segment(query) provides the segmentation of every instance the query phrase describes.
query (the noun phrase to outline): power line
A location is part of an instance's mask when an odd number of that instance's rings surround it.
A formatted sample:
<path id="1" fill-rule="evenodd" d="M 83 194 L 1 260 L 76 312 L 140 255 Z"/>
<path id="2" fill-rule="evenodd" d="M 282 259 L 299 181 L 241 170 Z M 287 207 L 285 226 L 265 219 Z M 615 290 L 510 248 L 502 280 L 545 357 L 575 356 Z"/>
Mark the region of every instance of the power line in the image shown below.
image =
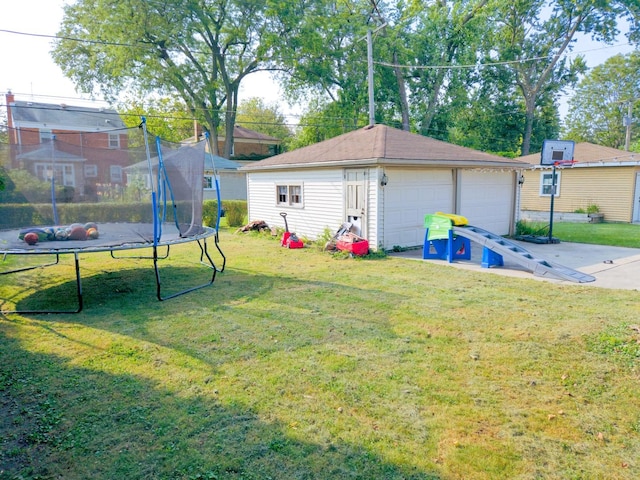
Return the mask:
<path id="1" fill-rule="evenodd" d="M 468 64 L 460 65 L 406 65 L 377 61 L 373 62 L 378 65 L 395 68 L 424 70 L 453 69 L 473 69 L 494 66 L 498 66 L 515 64 L 519 64 L 548 59 L 549 55 L 544 56 L 534 57 L 525 59 L 497 62 Z M 617 48 L 623 46 L 631 46 L 630 42 L 629 43 L 619 44 L 575 52 L 566 53 L 565 56 L 573 56 L 600 50 L 611 48 Z"/>

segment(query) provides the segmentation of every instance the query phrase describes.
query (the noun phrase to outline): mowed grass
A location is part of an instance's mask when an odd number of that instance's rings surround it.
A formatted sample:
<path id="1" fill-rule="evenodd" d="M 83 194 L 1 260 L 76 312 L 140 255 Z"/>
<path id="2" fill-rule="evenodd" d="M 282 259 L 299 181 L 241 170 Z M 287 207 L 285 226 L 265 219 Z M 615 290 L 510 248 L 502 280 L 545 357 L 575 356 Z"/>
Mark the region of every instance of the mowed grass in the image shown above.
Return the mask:
<path id="1" fill-rule="evenodd" d="M 637 291 L 616 291 L 580 285 L 567 286 L 398 258 L 347 259 L 314 249 L 286 250 L 274 238 L 223 232 L 220 242 L 229 262 L 213 286 L 158 303 L 150 260 L 113 260 L 106 254 L 84 255 L 82 261 L 85 310 L 77 315 L 7 315 L 0 318 L 0 478 L 137 479 L 554 479 L 582 478 L 633 479 L 640 477 L 640 303 Z M 0 277 L 0 298 L 4 307 L 31 308 L 74 301 L 73 265 L 65 258 L 62 266 Z M 197 246 L 183 245 L 173 249 L 161 272 L 167 290 L 205 281 L 210 273 L 197 264 Z"/>
<path id="2" fill-rule="evenodd" d="M 593 244 L 625 247 L 634 248 L 640 248 L 640 224 L 608 223 L 574 223 L 560 222 L 553 225 L 552 235 L 564 242 Z M 543 231 L 542 235 L 548 235 L 548 224 L 534 222 L 531 225 L 533 230 Z"/>

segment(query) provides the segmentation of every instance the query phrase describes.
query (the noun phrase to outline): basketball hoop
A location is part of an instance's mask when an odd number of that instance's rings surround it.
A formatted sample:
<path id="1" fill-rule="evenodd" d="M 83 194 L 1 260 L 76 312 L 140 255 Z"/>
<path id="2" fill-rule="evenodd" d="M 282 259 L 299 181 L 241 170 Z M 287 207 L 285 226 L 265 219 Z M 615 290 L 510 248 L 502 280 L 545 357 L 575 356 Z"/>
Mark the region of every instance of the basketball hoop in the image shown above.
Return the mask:
<path id="1" fill-rule="evenodd" d="M 556 161 L 553 165 L 557 167 L 564 167 L 568 166 L 571 167 L 577 162 L 574 160 L 561 160 L 560 161 Z"/>
<path id="2" fill-rule="evenodd" d="M 550 215 L 548 243 L 558 243 L 557 239 L 554 239 L 552 235 L 553 231 L 553 224 L 554 202 L 556 186 L 556 167 L 572 166 L 575 162 L 573 158 L 575 145 L 575 141 L 555 140 L 545 140 L 542 146 L 540 166 L 552 166 L 552 180 L 550 200 Z"/>
<path id="3" fill-rule="evenodd" d="M 573 163 L 573 159 L 575 144 L 573 141 L 557 140 L 544 140 L 541 153 L 541 160 L 540 164 L 544 166 L 552 166 L 562 164 L 565 162 Z"/>

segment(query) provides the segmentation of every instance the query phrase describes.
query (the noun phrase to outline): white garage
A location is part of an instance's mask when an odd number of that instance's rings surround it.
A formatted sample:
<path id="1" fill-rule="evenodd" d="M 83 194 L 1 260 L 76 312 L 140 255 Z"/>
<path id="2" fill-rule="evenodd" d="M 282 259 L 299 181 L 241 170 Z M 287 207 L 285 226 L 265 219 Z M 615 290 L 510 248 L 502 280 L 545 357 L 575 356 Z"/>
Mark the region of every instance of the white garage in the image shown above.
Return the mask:
<path id="1" fill-rule="evenodd" d="M 345 222 L 351 222 L 362 236 L 368 239 L 371 248 L 390 250 L 395 247 L 412 247 L 422 245 L 424 238 L 423 215 L 439 211 L 467 216 L 471 224 L 501 235 L 513 232 L 519 171 L 529 165 L 519 161 L 492 155 L 381 125 L 374 125 L 313 145 L 262 160 L 242 168 L 247 174 L 247 188 L 249 220 L 265 220 L 269 225 L 285 227 L 280 213 L 286 213 L 290 229 L 303 236 L 314 239 L 327 229 L 334 231 Z"/>

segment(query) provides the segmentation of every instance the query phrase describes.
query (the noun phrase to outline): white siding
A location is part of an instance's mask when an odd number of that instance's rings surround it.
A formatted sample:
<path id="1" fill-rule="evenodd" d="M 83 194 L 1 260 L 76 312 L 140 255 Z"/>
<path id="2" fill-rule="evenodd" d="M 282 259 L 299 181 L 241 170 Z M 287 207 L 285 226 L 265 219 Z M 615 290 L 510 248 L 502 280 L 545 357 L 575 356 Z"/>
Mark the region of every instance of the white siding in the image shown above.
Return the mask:
<path id="1" fill-rule="evenodd" d="M 372 168 L 368 170 L 369 174 L 368 196 L 367 201 L 368 229 L 365 236 L 369 243 L 370 248 L 376 250 L 379 245 L 380 234 L 379 229 L 380 221 L 379 214 L 382 210 L 379 208 L 380 182 L 380 178 L 384 170 L 376 168 Z"/>
<path id="2" fill-rule="evenodd" d="M 307 238 L 313 239 L 322 234 L 326 226 L 334 233 L 343 222 L 343 169 L 319 169 L 312 171 L 308 170 L 267 172 L 247 172 L 248 205 L 249 221 L 262 220 L 272 227 L 274 226 L 284 228 L 284 221 L 279 212 L 286 212 L 289 230 Z M 277 184 L 302 184 L 303 207 L 277 205 L 276 188 Z"/>
<path id="3" fill-rule="evenodd" d="M 402 169 L 384 168 L 388 178 L 388 184 L 381 191 L 381 202 L 384 202 L 383 243 L 383 249 L 390 249 L 396 246 L 409 247 L 422 245 L 424 241 L 424 215 L 430 213 L 434 213 L 438 211 L 451 212 L 453 208 L 454 198 L 453 173 L 451 169 Z"/>
<path id="4" fill-rule="evenodd" d="M 508 234 L 513 220 L 515 199 L 514 194 L 515 175 L 513 171 L 489 170 L 460 170 L 458 174 L 459 187 L 458 192 L 458 213 L 467 218 L 470 224 L 500 235 Z"/>
<path id="5" fill-rule="evenodd" d="M 238 172 L 219 172 L 220 194 L 222 200 L 247 200 L 246 178 L 244 173 Z M 204 190 L 204 199 L 216 199 L 217 197 L 215 190 Z M 206 174 L 213 174 L 213 172 L 206 172 Z"/>

